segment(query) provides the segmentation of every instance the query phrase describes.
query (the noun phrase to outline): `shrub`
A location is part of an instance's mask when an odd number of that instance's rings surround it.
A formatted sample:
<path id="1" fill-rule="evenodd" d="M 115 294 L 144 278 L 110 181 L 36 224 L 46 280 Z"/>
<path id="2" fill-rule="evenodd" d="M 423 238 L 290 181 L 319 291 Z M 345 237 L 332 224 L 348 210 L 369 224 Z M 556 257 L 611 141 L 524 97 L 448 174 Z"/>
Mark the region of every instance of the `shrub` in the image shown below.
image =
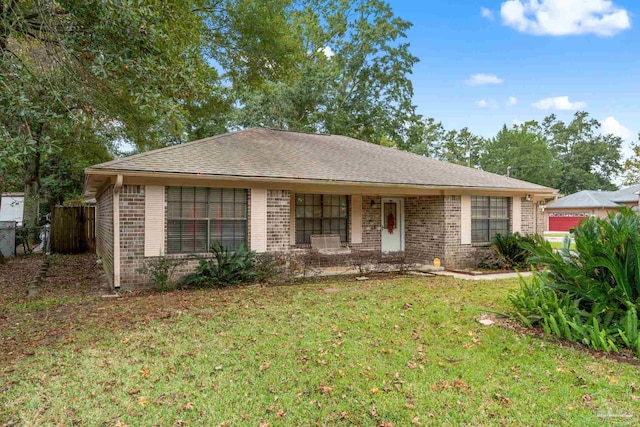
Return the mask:
<path id="1" fill-rule="evenodd" d="M 515 309 L 514 316 L 528 326 L 541 324 L 546 333 L 582 343 L 600 350 L 617 351 L 619 347 L 630 347 L 640 356 L 640 335 L 638 331 L 638 308 L 640 301 L 640 217 L 627 208 L 616 214 L 610 214 L 607 219 L 593 218 L 586 219 L 574 230 L 575 250 L 571 250 L 569 240 L 565 240 L 562 249 L 556 253 L 549 243 L 539 239 L 536 244 L 528 247 L 532 252 L 531 263 L 546 267 L 547 272 L 535 272 L 532 280 L 521 279 L 521 289 L 509 297 Z"/>
<path id="2" fill-rule="evenodd" d="M 187 275 L 181 279 L 180 284 L 183 287 L 210 288 L 211 287 L 224 287 L 231 286 L 243 283 L 252 283 L 256 281 L 255 258 L 255 253 L 242 246 L 235 251 L 231 251 L 220 244 L 216 244 L 209 249 L 213 257 L 209 258 L 198 256 L 200 262 L 195 272 Z"/>
<path id="3" fill-rule="evenodd" d="M 255 257 L 254 265 L 255 277 L 255 281 L 259 283 L 271 283 L 275 279 L 287 281 L 297 274 L 301 267 L 298 262 L 297 258 L 291 256 L 286 254 L 280 254 L 267 252 L 258 254 Z"/>
<path id="4" fill-rule="evenodd" d="M 497 255 L 499 260 L 508 268 L 517 269 L 529 268 L 530 264 L 529 259 L 534 249 L 538 244 L 536 238 L 529 236 L 523 236 L 518 233 L 514 233 L 506 235 L 496 234 L 492 241 L 492 248 Z"/>
<path id="5" fill-rule="evenodd" d="M 156 289 L 160 291 L 169 291 L 174 287 L 171 283 L 171 278 L 176 268 L 183 263 L 181 260 L 176 260 L 162 256 L 155 258 L 145 260 L 144 264 L 137 271 L 142 274 L 149 275 Z"/>

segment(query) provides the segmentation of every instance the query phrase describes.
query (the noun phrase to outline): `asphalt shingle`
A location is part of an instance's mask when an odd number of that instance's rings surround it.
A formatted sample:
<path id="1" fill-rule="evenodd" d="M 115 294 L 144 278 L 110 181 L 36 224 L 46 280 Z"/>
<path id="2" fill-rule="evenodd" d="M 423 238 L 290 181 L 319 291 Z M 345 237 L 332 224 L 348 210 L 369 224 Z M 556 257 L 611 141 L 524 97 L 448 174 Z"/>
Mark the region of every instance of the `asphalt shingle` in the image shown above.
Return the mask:
<path id="1" fill-rule="evenodd" d="M 302 133 L 262 128 L 251 128 L 127 157 L 89 167 L 87 171 L 132 171 L 263 178 L 304 179 L 326 181 L 431 186 L 530 190 L 534 192 L 552 193 L 553 189 L 507 177 L 441 161 L 343 136 Z"/>

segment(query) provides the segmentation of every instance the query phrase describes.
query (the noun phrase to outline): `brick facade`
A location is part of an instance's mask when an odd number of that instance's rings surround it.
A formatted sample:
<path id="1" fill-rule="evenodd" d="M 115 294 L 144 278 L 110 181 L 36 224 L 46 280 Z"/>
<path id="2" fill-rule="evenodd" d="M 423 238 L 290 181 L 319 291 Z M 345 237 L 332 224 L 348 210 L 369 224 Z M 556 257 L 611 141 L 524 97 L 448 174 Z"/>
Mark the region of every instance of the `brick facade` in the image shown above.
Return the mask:
<path id="1" fill-rule="evenodd" d="M 490 250 L 486 245 L 461 245 L 461 196 L 412 196 L 405 198 L 405 251 L 410 262 L 430 264 L 438 257 L 446 268 L 455 269 L 474 266 L 482 254 Z M 144 257 L 145 227 L 145 186 L 125 185 L 120 191 L 120 243 L 121 287 L 125 289 L 137 289 L 151 286 L 150 279 L 138 271 L 149 258 Z M 290 244 L 291 210 L 291 193 L 287 190 L 267 190 L 267 250 L 271 252 L 288 252 L 297 247 Z M 113 186 L 98 196 L 96 229 L 98 253 L 101 257 L 108 277 L 113 281 Z M 381 251 L 381 229 L 381 196 L 362 196 L 362 244 L 349 244 L 354 249 Z M 539 227 L 536 223 L 542 215 L 536 216 L 536 204 L 522 199 L 522 233 L 527 234 L 535 233 Z M 176 269 L 174 279 L 193 271 L 200 261 L 193 255 L 167 255 L 174 259 L 180 259 L 184 262 Z M 166 245 L 166 228 L 165 224 L 165 249 Z"/>
<path id="2" fill-rule="evenodd" d="M 110 286 L 113 286 L 113 257 L 114 241 L 113 228 L 113 186 L 110 186 L 99 194 L 96 200 L 96 253 L 101 259 L 104 271 Z"/>
<path id="3" fill-rule="evenodd" d="M 450 269 L 473 267 L 481 256 L 490 250 L 486 245 L 461 244 L 461 196 L 420 196 L 420 197 L 405 197 L 405 220 L 406 226 L 405 249 L 409 262 L 425 264 L 432 264 L 435 258 L 439 258 L 443 266 Z"/>
<path id="4" fill-rule="evenodd" d="M 425 196 L 421 197 L 405 197 L 405 250 L 411 262 L 427 264 L 431 264 L 435 258 L 442 258 L 444 254 L 444 241 L 445 223 L 443 222 L 444 200 L 443 196 Z"/>
<path id="5" fill-rule="evenodd" d="M 137 185 L 124 185 L 120 192 L 120 266 L 121 288 L 134 288 L 147 281 L 146 277 L 137 271 L 144 264 L 145 210 L 145 186 Z"/>
<path id="6" fill-rule="evenodd" d="M 543 201 L 536 204 L 536 208 L 534 214 L 535 214 L 536 230 L 536 234 L 538 234 L 542 235 L 546 230 L 545 231 L 546 225 L 545 216 L 543 210 L 541 209 L 544 205 Z"/>
<path id="7" fill-rule="evenodd" d="M 267 251 L 272 252 L 285 252 L 289 250 L 290 244 L 290 227 L 291 213 L 290 209 L 291 200 L 289 190 L 267 190 Z"/>
<path id="8" fill-rule="evenodd" d="M 526 198 L 522 198 L 521 203 L 521 234 L 526 235 L 536 234 L 535 205 L 533 201 L 527 201 Z"/>
<path id="9" fill-rule="evenodd" d="M 475 267 L 480 257 L 492 250 L 487 245 L 469 244 L 461 245 L 461 196 L 444 196 L 445 204 L 444 214 L 445 224 L 445 253 L 443 265 L 450 269 L 454 269 Z"/>

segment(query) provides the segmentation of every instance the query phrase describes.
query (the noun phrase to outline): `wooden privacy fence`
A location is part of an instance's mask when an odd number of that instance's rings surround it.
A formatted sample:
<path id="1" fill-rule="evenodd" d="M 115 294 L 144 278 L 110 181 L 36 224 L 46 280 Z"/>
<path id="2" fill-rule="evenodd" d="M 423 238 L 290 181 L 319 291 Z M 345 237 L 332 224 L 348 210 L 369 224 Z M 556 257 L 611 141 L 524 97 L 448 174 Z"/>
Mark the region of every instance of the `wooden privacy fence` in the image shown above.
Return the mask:
<path id="1" fill-rule="evenodd" d="M 50 232 L 51 250 L 52 253 L 74 253 L 95 252 L 95 207 L 92 206 L 88 207 L 54 207 L 52 211 Z"/>

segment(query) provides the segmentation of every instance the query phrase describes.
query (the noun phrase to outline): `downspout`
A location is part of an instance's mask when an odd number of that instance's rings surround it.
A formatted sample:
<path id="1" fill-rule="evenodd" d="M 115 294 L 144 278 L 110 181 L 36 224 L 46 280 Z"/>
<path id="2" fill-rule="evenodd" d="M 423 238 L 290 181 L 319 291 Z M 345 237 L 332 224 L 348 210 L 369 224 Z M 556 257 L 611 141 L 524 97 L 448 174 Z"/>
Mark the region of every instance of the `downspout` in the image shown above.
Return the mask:
<path id="1" fill-rule="evenodd" d="M 113 271 L 113 284 L 114 288 L 120 288 L 120 213 L 120 191 L 123 185 L 123 176 L 118 174 L 114 185 L 113 196 Z"/>

